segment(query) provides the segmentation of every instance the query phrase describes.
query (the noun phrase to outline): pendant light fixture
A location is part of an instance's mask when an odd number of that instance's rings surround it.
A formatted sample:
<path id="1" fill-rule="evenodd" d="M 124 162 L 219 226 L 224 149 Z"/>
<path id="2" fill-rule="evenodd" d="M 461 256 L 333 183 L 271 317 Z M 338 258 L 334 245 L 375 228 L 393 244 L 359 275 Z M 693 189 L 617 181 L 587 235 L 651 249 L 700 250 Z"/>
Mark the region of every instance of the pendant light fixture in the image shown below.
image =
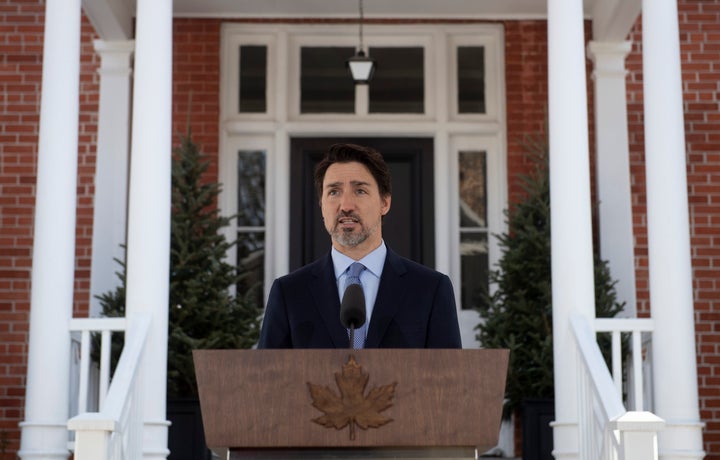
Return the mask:
<path id="1" fill-rule="evenodd" d="M 375 68 L 375 61 L 365 54 L 363 47 L 363 21 L 364 17 L 363 6 L 363 0 L 359 0 L 359 45 L 356 54 L 347 60 L 346 64 L 356 85 L 359 84 L 368 84 L 372 78 Z"/>

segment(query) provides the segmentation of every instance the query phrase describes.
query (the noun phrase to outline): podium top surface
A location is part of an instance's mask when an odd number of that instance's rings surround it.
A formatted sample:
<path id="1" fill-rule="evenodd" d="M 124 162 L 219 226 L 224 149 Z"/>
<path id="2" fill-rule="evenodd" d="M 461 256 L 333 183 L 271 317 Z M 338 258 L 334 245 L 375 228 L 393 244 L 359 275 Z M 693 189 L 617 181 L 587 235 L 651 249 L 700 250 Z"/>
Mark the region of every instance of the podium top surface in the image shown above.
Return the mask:
<path id="1" fill-rule="evenodd" d="M 364 349 L 360 350 L 195 350 L 194 355 L 207 446 L 240 449 L 392 448 L 471 447 L 482 451 L 497 445 L 509 352 L 505 350 Z"/>

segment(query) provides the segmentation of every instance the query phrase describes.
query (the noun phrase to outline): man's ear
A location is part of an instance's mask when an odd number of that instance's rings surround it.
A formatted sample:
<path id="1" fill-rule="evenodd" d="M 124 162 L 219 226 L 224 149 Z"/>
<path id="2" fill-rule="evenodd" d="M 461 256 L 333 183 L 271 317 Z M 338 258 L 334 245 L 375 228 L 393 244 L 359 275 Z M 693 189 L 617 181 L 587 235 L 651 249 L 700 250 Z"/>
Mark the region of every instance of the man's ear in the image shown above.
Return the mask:
<path id="1" fill-rule="evenodd" d="M 381 213 L 384 217 L 389 211 L 391 206 L 391 194 L 390 196 L 389 194 L 381 198 Z"/>

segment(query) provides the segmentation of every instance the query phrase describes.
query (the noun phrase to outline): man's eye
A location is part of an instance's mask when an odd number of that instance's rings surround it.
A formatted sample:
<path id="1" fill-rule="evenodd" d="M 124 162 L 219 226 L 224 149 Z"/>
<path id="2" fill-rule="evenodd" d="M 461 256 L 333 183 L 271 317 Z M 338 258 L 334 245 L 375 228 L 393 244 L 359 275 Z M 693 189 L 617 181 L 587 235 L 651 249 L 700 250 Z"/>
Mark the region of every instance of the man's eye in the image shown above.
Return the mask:
<path id="1" fill-rule="evenodd" d="M 336 196 L 338 193 L 338 191 L 336 190 L 331 190 L 328 192 L 328 196 Z"/>
<path id="2" fill-rule="evenodd" d="M 356 193 L 361 194 L 367 194 L 367 191 L 363 189 L 358 189 L 356 192 Z"/>

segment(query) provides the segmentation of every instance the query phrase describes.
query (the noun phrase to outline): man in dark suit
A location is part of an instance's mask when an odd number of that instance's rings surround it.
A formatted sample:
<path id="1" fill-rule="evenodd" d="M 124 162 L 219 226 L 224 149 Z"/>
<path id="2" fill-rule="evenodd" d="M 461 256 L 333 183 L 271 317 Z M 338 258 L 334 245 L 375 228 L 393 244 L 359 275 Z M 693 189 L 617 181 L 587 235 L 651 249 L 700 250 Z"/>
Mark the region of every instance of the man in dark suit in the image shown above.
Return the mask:
<path id="1" fill-rule="evenodd" d="M 340 305 L 345 285 L 353 275 L 348 274 L 349 267 L 359 261 L 360 279 L 366 302 L 366 324 L 355 333 L 365 341 L 358 346 L 369 348 L 461 348 L 461 342 L 452 284 L 447 276 L 402 257 L 387 248 L 382 238 L 382 217 L 390 211 L 391 187 L 389 170 L 380 153 L 371 148 L 350 144 L 334 144 L 315 170 L 315 185 L 320 201 L 324 223 L 332 239 L 332 249 L 329 254 L 275 281 L 271 289 L 259 341 L 258 348 L 349 348 L 348 330 L 341 324 Z"/>

